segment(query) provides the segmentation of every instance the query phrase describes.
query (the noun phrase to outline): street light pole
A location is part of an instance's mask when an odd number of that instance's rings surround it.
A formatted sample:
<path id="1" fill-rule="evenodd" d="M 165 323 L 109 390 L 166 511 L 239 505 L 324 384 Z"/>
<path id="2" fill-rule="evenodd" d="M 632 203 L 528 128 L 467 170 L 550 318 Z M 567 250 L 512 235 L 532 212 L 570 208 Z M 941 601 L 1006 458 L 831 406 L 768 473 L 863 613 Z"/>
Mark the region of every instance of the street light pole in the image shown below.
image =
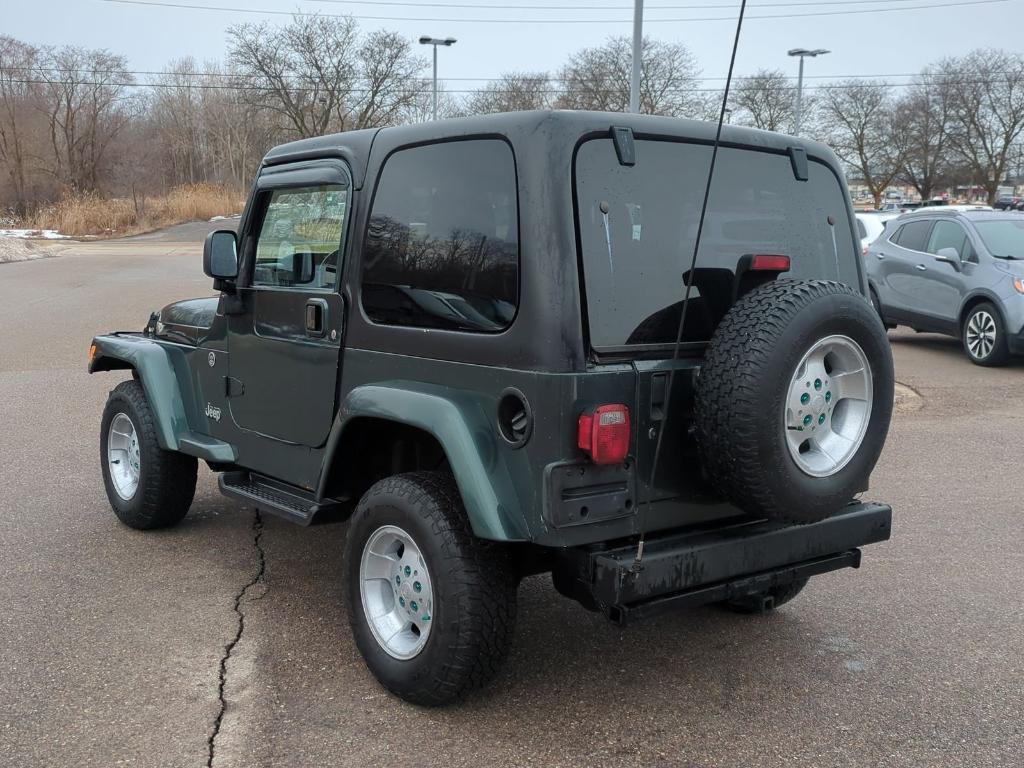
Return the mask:
<path id="1" fill-rule="evenodd" d="M 804 70 L 804 61 L 805 57 L 815 57 L 829 53 L 826 49 L 811 49 L 796 48 L 788 51 L 788 55 L 792 57 L 799 57 L 798 80 L 794 114 L 794 135 L 799 135 L 801 130 L 802 120 L 802 97 Z"/>
<path id="2" fill-rule="evenodd" d="M 640 113 L 640 91 L 642 56 L 643 0 L 634 0 L 634 15 L 632 49 L 631 75 L 630 84 L 629 113 Z"/>
<path id="3" fill-rule="evenodd" d="M 421 36 L 418 42 L 421 44 L 433 46 L 433 69 L 432 92 L 432 119 L 437 121 L 438 103 L 438 55 L 437 50 L 440 45 L 449 47 L 458 41 L 452 37 L 441 39 L 428 36 Z"/>

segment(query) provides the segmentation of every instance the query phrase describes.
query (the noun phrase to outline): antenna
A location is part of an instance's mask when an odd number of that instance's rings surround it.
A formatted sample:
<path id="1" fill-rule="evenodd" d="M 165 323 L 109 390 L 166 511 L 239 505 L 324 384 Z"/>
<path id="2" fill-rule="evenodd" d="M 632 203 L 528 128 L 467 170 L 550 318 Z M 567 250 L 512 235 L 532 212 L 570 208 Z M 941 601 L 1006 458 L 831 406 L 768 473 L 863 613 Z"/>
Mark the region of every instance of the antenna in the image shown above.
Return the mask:
<path id="1" fill-rule="evenodd" d="M 669 415 L 673 399 L 672 395 L 676 368 L 674 364 L 677 359 L 682 340 L 687 307 L 690 298 L 696 261 L 700 245 L 721 137 L 722 128 L 725 118 L 737 51 L 746 7 L 746 0 L 741 0 L 732 50 L 716 131 L 693 251 L 687 273 L 687 278 L 678 326 L 671 359 L 673 364 L 669 371 L 664 415 L 657 439 L 645 497 L 645 502 L 639 514 L 640 535 L 632 571 L 636 572 L 641 569 L 645 540 L 644 524 L 648 515 L 653 487 L 659 462 L 664 435 L 669 423 Z"/>

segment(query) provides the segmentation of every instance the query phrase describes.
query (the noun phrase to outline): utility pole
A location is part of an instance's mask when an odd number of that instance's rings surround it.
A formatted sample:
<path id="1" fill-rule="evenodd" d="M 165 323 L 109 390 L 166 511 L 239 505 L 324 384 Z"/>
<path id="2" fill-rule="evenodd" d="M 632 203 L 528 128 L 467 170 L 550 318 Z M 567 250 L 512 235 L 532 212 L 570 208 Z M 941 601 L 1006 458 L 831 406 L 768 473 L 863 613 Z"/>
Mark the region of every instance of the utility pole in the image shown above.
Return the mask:
<path id="1" fill-rule="evenodd" d="M 634 13 L 630 88 L 629 113 L 640 113 L 640 92 L 642 57 L 643 25 L 643 0 L 634 0 Z"/>
<path id="2" fill-rule="evenodd" d="M 815 57 L 829 53 L 830 51 L 823 49 L 812 49 L 796 48 L 788 51 L 788 55 L 792 57 L 799 57 L 798 81 L 794 115 L 794 135 L 799 136 L 801 130 L 802 118 L 802 95 L 804 71 L 804 57 Z"/>
<path id="3" fill-rule="evenodd" d="M 428 36 L 423 36 L 419 38 L 419 44 L 429 45 L 433 45 L 433 76 L 432 99 L 432 119 L 437 121 L 438 103 L 438 57 L 437 50 L 439 45 L 449 47 L 458 41 L 452 37 L 441 39 Z"/>

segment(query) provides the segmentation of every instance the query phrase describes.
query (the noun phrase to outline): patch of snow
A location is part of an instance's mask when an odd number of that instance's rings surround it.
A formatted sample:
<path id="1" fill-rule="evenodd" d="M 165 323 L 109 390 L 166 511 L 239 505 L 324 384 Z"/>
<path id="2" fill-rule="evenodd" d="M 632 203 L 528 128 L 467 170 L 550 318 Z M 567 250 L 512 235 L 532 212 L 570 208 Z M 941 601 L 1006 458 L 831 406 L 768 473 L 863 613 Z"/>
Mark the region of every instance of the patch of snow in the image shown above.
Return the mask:
<path id="1" fill-rule="evenodd" d="M 0 229 L 0 237 L 8 237 L 26 239 L 68 239 L 69 236 L 61 234 L 55 230 L 23 229 Z"/>
<path id="2" fill-rule="evenodd" d="M 233 214 L 228 216 L 222 215 L 215 216 L 208 220 L 211 222 L 214 222 L 231 219 L 239 219 L 241 216 L 241 214 Z"/>

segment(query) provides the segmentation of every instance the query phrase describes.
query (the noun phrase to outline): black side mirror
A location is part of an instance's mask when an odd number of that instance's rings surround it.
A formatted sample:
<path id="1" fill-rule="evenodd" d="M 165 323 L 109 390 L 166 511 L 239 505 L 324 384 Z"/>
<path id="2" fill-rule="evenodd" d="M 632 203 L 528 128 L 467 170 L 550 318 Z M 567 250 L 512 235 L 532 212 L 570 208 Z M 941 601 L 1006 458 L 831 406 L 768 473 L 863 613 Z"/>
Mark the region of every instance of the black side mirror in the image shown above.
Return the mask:
<path id="1" fill-rule="evenodd" d="M 204 243 L 203 264 L 204 274 L 216 280 L 232 280 L 236 278 L 239 270 L 236 234 L 230 230 L 216 230 L 208 234 Z"/>

